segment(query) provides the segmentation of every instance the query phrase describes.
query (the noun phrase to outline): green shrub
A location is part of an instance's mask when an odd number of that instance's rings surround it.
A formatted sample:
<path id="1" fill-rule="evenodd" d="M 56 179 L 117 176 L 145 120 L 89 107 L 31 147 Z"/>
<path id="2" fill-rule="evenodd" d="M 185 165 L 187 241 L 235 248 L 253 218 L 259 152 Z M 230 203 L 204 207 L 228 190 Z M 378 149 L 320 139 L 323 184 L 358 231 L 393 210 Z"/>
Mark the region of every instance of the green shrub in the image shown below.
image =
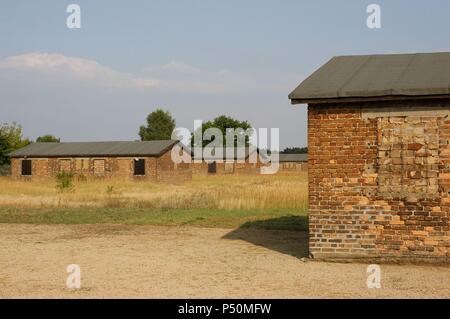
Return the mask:
<path id="1" fill-rule="evenodd" d="M 0 165 L 0 176 L 9 176 L 10 174 L 10 165 L 6 164 L 2 165 Z"/>
<path id="2" fill-rule="evenodd" d="M 106 188 L 106 195 L 107 193 L 108 197 L 111 197 L 113 195 L 114 191 L 114 186 L 112 185 L 107 185 Z"/>
<path id="3" fill-rule="evenodd" d="M 56 188 L 61 192 L 68 191 L 72 191 L 74 188 L 74 184 L 73 182 L 75 174 L 71 172 L 64 172 L 64 171 L 57 174 L 56 179 L 57 183 Z"/>

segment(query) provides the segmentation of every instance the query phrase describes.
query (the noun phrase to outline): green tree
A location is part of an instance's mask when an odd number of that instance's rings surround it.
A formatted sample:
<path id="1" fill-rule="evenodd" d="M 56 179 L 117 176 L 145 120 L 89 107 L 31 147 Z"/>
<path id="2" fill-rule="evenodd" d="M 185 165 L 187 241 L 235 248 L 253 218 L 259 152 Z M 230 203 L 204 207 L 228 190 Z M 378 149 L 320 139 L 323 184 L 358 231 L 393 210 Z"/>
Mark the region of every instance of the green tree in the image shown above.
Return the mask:
<path id="1" fill-rule="evenodd" d="M 54 142 L 58 143 L 60 142 L 60 138 L 57 138 L 57 137 L 53 135 L 47 134 L 48 135 L 39 136 L 36 140 L 36 142 Z"/>
<path id="2" fill-rule="evenodd" d="M 170 140 L 171 138 L 172 132 L 175 128 L 175 121 L 172 117 L 170 113 L 159 108 L 155 111 L 150 113 L 147 117 L 147 126 L 141 126 L 139 131 L 139 135 L 142 141 L 157 140 Z"/>
<path id="3" fill-rule="evenodd" d="M 285 154 L 304 154 L 308 153 L 308 148 L 306 147 L 287 147 L 280 153 Z"/>
<path id="4" fill-rule="evenodd" d="M 6 155 L 9 151 L 9 146 L 7 141 L 5 137 L 0 135 L 0 166 L 7 164 L 7 157 Z"/>
<path id="5" fill-rule="evenodd" d="M 23 147 L 31 143 L 29 139 L 23 137 L 22 128 L 18 123 L 13 122 L 12 124 L 3 123 L 0 127 L 0 165 L 5 164 L 9 164 L 9 158 L 7 154 L 15 150 Z"/>
<path id="6" fill-rule="evenodd" d="M 209 121 L 202 123 L 201 131 L 199 128 L 193 133 L 191 143 L 192 146 L 197 147 L 201 145 L 196 145 L 196 140 L 201 141 L 204 133 L 208 128 L 215 128 L 219 129 L 222 133 L 223 139 L 223 145 L 226 146 L 226 131 L 228 128 L 235 129 L 241 128 L 245 131 L 250 128 L 251 128 L 251 124 L 247 121 L 240 121 L 224 115 L 220 115 L 211 121 Z M 249 147 L 251 134 L 245 136 L 245 145 Z M 238 146 L 237 145 L 238 136 L 234 135 L 234 146 Z M 205 140 L 207 141 L 202 141 L 202 146 L 208 145 L 211 141 Z"/>

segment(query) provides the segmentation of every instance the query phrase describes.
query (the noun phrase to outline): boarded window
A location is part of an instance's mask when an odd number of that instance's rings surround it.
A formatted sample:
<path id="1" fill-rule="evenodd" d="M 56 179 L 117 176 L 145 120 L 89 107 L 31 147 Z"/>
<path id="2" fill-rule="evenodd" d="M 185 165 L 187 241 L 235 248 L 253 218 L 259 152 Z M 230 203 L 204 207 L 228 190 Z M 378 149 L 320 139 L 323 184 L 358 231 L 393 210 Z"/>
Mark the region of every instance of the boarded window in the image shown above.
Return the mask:
<path id="1" fill-rule="evenodd" d="M 89 159 L 76 159 L 75 162 L 75 166 L 77 171 L 85 171 L 89 169 Z"/>
<path id="2" fill-rule="evenodd" d="M 230 162 L 232 163 L 225 163 L 224 170 L 225 168 L 225 173 L 227 173 L 232 174 L 234 171 L 234 163 Z"/>
<path id="3" fill-rule="evenodd" d="M 82 162 L 82 169 L 86 171 L 90 170 L 89 169 L 89 159 L 83 159 Z"/>
<path id="4" fill-rule="evenodd" d="M 134 162 L 134 175 L 145 175 L 145 159 L 135 159 Z"/>
<path id="5" fill-rule="evenodd" d="M 59 168 L 60 172 L 70 172 L 71 170 L 71 160 L 69 159 L 63 159 L 59 160 Z"/>
<path id="6" fill-rule="evenodd" d="M 213 163 L 208 163 L 208 173 L 215 174 L 217 170 L 217 167 L 216 162 L 211 162 Z"/>
<path id="7" fill-rule="evenodd" d="M 105 160 L 101 159 L 97 159 L 93 161 L 94 170 L 94 174 L 97 175 L 104 175 L 105 171 Z"/>
<path id="8" fill-rule="evenodd" d="M 32 164 L 31 160 L 22 160 L 21 164 L 22 164 L 21 170 L 21 174 L 25 176 L 29 176 L 32 175 Z"/>
<path id="9" fill-rule="evenodd" d="M 283 163 L 282 165 L 283 169 L 291 169 L 295 168 L 295 165 L 297 164 L 289 162 L 287 163 Z"/>
<path id="10" fill-rule="evenodd" d="M 75 170 L 77 171 L 81 171 L 82 169 L 82 159 L 75 159 Z"/>
<path id="11" fill-rule="evenodd" d="M 418 197 L 423 198 L 433 198 L 438 195 L 439 179 L 438 181 L 439 167 L 439 133 L 437 119 L 436 117 L 391 117 L 389 118 L 379 118 L 378 123 L 378 174 L 372 174 L 373 178 L 377 177 L 378 193 L 381 196 L 386 196 L 397 198 L 405 198 L 413 194 Z M 372 173 L 376 173 L 376 168 L 366 167 L 366 175 L 369 179 Z"/>

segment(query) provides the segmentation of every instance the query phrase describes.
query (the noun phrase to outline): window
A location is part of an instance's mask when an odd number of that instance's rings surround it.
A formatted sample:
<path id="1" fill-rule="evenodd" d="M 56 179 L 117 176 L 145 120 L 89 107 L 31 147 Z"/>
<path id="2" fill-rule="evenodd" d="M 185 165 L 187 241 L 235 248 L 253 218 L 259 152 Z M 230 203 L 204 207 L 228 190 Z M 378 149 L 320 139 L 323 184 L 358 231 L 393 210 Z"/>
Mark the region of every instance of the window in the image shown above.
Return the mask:
<path id="1" fill-rule="evenodd" d="M 412 194 L 420 198 L 434 199 L 439 197 L 439 189 L 441 182 L 438 177 L 439 167 L 439 121 L 437 117 L 430 116 L 428 117 L 384 117 L 378 119 L 378 165 L 365 165 L 365 171 L 369 179 L 369 183 L 376 183 L 378 196 L 403 199 Z"/>
<path id="2" fill-rule="evenodd" d="M 76 171 L 80 172 L 85 171 L 87 171 L 89 168 L 89 159 L 76 159 L 75 162 L 75 167 Z"/>
<path id="3" fill-rule="evenodd" d="M 145 175 L 145 159 L 135 159 L 134 162 L 134 175 Z"/>
<path id="4" fill-rule="evenodd" d="M 215 162 L 208 163 L 208 173 L 213 174 L 215 174 L 217 170 L 216 162 L 214 161 Z"/>
<path id="5" fill-rule="evenodd" d="M 105 171 L 105 160 L 101 159 L 97 159 L 93 161 L 94 173 L 94 175 L 104 175 Z"/>
<path id="6" fill-rule="evenodd" d="M 71 160 L 69 159 L 60 159 L 59 162 L 59 171 L 62 172 L 70 172 L 71 170 Z"/>
<path id="7" fill-rule="evenodd" d="M 22 175 L 27 176 L 33 175 L 32 174 L 32 164 L 31 160 L 22 160 L 21 165 L 22 163 Z"/>
<path id="8" fill-rule="evenodd" d="M 234 172 L 234 164 L 233 162 L 229 163 L 231 162 L 226 162 L 224 167 L 225 173 L 229 173 L 230 174 Z"/>

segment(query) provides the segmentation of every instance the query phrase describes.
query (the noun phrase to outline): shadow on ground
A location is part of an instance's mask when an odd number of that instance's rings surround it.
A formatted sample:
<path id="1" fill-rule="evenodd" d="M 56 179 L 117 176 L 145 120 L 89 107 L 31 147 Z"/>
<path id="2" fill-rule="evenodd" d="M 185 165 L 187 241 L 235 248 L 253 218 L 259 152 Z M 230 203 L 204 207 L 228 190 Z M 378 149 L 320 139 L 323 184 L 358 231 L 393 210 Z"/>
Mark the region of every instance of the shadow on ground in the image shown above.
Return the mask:
<path id="1" fill-rule="evenodd" d="M 264 247 L 281 253 L 290 255 L 299 258 L 308 257 L 308 245 L 307 216 L 284 216 L 278 218 L 256 221 L 248 222 L 244 224 L 222 237 L 223 239 L 236 240 L 243 240 L 258 246 Z"/>

